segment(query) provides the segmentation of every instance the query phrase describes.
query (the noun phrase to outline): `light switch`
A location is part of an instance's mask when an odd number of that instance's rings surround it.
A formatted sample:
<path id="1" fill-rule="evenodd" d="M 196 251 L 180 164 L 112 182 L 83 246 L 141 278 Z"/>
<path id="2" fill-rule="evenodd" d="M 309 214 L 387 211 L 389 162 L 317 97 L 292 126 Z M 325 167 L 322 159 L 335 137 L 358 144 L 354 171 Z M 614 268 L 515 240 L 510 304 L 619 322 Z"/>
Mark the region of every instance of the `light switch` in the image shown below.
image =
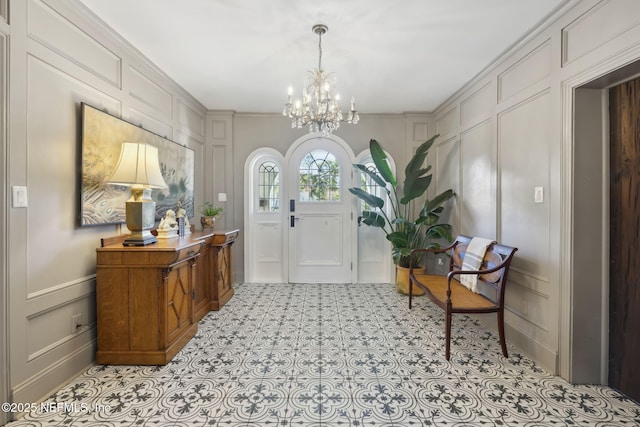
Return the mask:
<path id="1" fill-rule="evenodd" d="M 12 189 L 13 197 L 12 202 L 12 206 L 15 208 L 28 207 L 27 186 L 13 186 Z"/>
<path id="2" fill-rule="evenodd" d="M 226 202 L 227 200 L 227 194 L 225 193 L 218 193 L 218 201 L 221 202 Z"/>
<path id="3" fill-rule="evenodd" d="M 544 196 L 543 187 L 535 187 L 534 190 L 534 203 L 543 203 L 544 201 Z"/>

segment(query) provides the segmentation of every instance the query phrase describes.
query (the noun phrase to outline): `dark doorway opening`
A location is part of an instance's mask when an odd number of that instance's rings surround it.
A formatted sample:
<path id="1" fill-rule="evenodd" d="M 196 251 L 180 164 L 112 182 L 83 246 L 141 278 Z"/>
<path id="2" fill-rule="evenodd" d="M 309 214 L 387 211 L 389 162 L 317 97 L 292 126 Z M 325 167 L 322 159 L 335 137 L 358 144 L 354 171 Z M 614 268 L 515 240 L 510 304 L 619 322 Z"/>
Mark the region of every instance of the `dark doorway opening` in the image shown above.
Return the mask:
<path id="1" fill-rule="evenodd" d="M 638 363 L 640 352 L 640 79 L 635 79 L 610 88 L 609 93 L 610 158 L 610 230 L 609 319 L 609 385 L 637 401 L 640 401 L 640 363 Z"/>

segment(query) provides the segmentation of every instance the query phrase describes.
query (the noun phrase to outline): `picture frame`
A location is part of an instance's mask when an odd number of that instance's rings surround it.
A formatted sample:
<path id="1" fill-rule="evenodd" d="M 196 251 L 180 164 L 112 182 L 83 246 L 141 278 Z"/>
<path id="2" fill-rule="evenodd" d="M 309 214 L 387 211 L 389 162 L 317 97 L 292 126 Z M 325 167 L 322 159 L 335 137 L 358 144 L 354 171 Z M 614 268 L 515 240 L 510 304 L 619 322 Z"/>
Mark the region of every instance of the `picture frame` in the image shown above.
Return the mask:
<path id="1" fill-rule="evenodd" d="M 187 212 L 187 217 L 194 217 L 194 184 L 195 154 L 193 150 L 143 128 L 100 110 L 85 103 L 81 103 L 82 134 L 81 139 L 82 147 L 79 227 L 125 223 L 125 204 L 130 196 L 130 189 L 126 186 L 106 184 L 118 162 L 122 142 L 138 142 L 147 143 L 157 147 L 161 171 L 168 188 L 152 190 L 152 198 L 156 203 L 156 222 L 162 218 L 167 209 L 176 210 L 181 207 Z"/>

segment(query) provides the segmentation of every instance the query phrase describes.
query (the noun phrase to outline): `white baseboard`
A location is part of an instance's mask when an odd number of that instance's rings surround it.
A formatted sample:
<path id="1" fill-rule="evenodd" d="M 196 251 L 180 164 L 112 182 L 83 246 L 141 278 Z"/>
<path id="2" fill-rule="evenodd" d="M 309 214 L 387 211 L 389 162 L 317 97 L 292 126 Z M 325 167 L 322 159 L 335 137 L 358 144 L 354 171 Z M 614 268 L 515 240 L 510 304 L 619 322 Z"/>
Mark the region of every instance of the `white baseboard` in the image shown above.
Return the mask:
<path id="1" fill-rule="evenodd" d="M 505 322 L 505 331 L 506 339 L 508 344 L 516 347 L 519 351 L 529 358 L 536 362 L 536 364 L 551 374 L 558 375 L 559 370 L 558 361 L 558 352 L 539 342 L 535 339 L 527 335 L 522 331 L 511 325 Z M 473 317 L 481 322 L 490 329 L 498 333 L 494 315 L 484 315 L 485 316 L 490 316 L 493 321 L 488 323 L 484 321 L 483 315 L 479 315 Z"/>
<path id="2" fill-rule="evenodd" d="M 505 323 L 505 333 L 508 343 L 516 347 L 525 355 L 537 363 L 541 367 L 553 375 L 558 375 L 559 369 L 557 361 L 558 361 L 558 351 L 551 349 L 531 337 L 526 335 L 521 331 L 510 325 Z"/>

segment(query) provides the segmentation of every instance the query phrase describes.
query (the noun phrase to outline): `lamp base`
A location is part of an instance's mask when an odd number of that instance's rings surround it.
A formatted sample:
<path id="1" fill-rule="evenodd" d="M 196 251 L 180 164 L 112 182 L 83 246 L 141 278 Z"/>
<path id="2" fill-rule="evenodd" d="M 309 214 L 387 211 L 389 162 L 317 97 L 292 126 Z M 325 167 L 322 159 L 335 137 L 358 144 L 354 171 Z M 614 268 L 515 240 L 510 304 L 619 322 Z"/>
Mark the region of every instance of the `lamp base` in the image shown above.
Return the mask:
<path id="1" fill-rule="evenodd" d="M 158 242 L 157 239 L 149 230 L 145 230 L 141 232 L 132 232 L 130 237 L 129 237 L 123 241 L 123 246 L 144 246 Z"/>
<path id="2" fill-rule="evenodd" d="M 151 198 L 151 188 L 132 186 L 131 189 L 132 196 L 126 203 L 126 222 L 127 228 L 131 231 L 131 235 L 123 243 L 124 246 L 145 246 L 157 242 L 156 237 L 151 232 L 154 226 L 155 220 L 155 208 L 156 204 Z"/>

